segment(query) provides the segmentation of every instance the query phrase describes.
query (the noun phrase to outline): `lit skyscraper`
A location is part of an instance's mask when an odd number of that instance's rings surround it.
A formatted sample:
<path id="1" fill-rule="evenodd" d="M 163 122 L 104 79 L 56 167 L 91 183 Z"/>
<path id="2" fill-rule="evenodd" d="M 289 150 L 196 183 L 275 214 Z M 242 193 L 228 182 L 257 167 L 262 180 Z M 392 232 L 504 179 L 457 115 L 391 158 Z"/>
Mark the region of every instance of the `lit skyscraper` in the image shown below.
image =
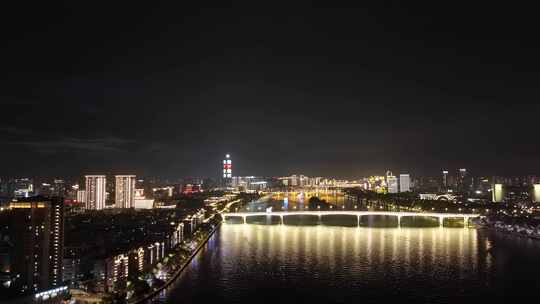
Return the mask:
<path id="1" fill-rule="evenodd" d="M 223 161 L 223 178 L 224 184 L 225 186 L 229 186 L 231 185 L 232 175 L 232 161 L 230 158 L 230 154 L 226 154 L 225 158 Z"/>
<path id="2" fill-rule="evenodd" d="M 115 175 L 115 208 L 134 208 L 135 185 L 135 181 L 136 175 Z"/>
<path id="3" fill-rule="evenodd" d="M 408 174 L 400 174 L 399 183 L 399 191 L 402 192 L 409 192 L 410 190 L 410 175 Z"/>
<path id="4" fill-rule="evenodd" d="M 78 190 L 77 193 L 77 202 L 80 203 L 85 203 L 86 201 L 86 191 L 84 190 Z"/>
<path id="5" fill-rule="evenodd" d="M 494 184 L 492 190 L 492 202 L 503 202 L 504 200 L 504 193 L 503 184 Z"/>
<path id="6" fill-rule="evenodd" d="M 392 175 L 387 175 L 387 183 L 388 193 L 398 193 L 398 181 L 396 176 Z"/>
<path id="7" fill-rule="evenodd" d="M 464 191 L 468 190 L 466 184 L 467 173 L 467 169 L 464 168 L 460 168 L 458 171 L 457 182 L 457 187 L 458 191 Z"/>
<path id="8" fill-rule="evenodd" d="M 105 208 L 106 196 L 106 175 L 85 175 L 86 181 L 86 190 L 85 188 L 86 194 L 86 210 L 101 210 Z"/>
<path id="9" fill-rule="evenodd" d="M 226 154 L 226 156 L 224 160 L 223 161 L 223 178 L 231 178 L 232 176 L 232 161 L 229 154 Z"/>
<path id="10" fill-rule="evenodd" d="M 16 287 L 22 293 L 34 292 L 62 285 L 64 234 L 64 207 L 62 198 L 57 197 L 51 198 L 36 197 L 20 199 L 10 203 L 11 212 L 10 236 L 15 245 L 12 254 L 11 272 L 17 275 L 19 279 L 15 281 Z"/>
<path id="11" fill-rule="evenodd" d="M 449 171 L 447 170 L 443 170 L 442 173 L 443 173 L 442 180 L 442 187 L 445 192 L 448 191 L 448 175 Z"/>

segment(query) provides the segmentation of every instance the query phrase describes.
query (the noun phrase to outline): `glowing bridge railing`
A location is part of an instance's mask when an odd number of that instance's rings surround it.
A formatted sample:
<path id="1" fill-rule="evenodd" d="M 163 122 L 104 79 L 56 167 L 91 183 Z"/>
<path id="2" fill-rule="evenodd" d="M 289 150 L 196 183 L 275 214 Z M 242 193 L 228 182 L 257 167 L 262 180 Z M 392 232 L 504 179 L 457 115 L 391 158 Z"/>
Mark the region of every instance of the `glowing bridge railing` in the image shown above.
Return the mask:
<path id="1" fill-rule="evenodd" d="M 398 226 L 401 226 L 401 218 L 406 217 L 425 217 L 438 218 L 440 226 L 443 226 L 443 222 L 445 218 L 463 218 L 465 227 L 467 226 L 470 219 L 480 217 L 480 214 L 447 213 L 419 212 L 402 212 L 380 211 L 273 211 L 269 212 L 247 212 L 225 213 L 222 214 L 224 221 L 228 218 L 237 217 L 242 217 L 245 224 L 248 217 L 273 216 L 281 217 L 279 218 L 282 225 L 284 222 L 283 218 L 287 216 L 297 216 L 301 215 L 318 216 L 320 221 L 322 216 L 335 215 L 342 215 L 357 216 L 358 227 L 360 224 L 360 217 L 374 215 L 393 216 L 398 218 Z"/>

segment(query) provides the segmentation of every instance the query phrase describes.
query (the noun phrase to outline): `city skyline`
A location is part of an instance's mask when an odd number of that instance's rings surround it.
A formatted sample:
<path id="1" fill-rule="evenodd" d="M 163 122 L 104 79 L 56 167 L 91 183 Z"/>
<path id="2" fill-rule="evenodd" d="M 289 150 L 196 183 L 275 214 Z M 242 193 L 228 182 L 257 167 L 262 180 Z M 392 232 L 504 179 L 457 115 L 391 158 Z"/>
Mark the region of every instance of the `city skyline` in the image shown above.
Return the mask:
<path id="1" fill-rule="evenodd" d="M 370 1 L 348 3 L 303 1 L 265 2 L 130 1 L 101 3 L 78 1 L 44 2 L 9 1 L 2 6 L 3 43 L 0 136 L 0 302 L 7 304 L 115 303 L 120 304 L 167 303 L 388 303 L 508 303 L 538 298 L 540 266 L 540 66 L 537 10 L 522 3 Z"/>

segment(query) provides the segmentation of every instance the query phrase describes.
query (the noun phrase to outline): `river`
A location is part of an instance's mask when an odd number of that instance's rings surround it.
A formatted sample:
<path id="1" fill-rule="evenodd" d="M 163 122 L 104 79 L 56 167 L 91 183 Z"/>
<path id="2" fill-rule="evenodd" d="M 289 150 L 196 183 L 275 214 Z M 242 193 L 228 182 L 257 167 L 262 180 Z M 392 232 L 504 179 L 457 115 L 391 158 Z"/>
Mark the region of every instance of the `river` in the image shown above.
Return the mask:
<path id="1" fill-rule="evenodd" d="M 158 303 L 436 303 L 496 303 L 525 300 L 536 301 L 540 298 L 540 242 L 483 230 L 458 228 L 382 228 L 234 224 L 223 224 L 177 280 L 154 301 Z"/>

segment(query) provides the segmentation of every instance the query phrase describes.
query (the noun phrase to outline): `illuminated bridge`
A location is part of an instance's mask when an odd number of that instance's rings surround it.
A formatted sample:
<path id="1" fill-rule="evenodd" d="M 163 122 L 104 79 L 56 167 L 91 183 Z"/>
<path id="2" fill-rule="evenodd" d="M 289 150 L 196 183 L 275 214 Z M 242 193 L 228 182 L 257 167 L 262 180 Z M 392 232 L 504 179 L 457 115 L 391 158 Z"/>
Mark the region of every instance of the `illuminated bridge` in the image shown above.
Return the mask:
<path id="1" fill-rule="evenodd" d="M 241 217 L 245 224 L 248 217 L 275 216 L 280 218 L 280 224 L 284 223 L 284 217 L 289 216 L 299 216 L 303 215 L 314 216 L 318 216 L 320 223 L 322 216 L 343 215 L 356 216 L 358 225 L 360 227 L 360 218 L 363 216 L 370 216 L 377 215 L 397 217 L 398 222 L 398 226 L 401 226 L 401 219 L 404 217 L 420 217 L 437 218 L 440 226 L 443 226 L 443 222 L 445 218 L 460 219 L 461 217 L 464 221 L 465 228 L 468 225 L 469 219 L 479 217 L 481 216 L 478 214 L 446 213 L 413 212 L 367 211 L 274 211 L 269 212 L 247 212 L 225 213 L 222 214 L 224 221 L 228 218 Z"/>

